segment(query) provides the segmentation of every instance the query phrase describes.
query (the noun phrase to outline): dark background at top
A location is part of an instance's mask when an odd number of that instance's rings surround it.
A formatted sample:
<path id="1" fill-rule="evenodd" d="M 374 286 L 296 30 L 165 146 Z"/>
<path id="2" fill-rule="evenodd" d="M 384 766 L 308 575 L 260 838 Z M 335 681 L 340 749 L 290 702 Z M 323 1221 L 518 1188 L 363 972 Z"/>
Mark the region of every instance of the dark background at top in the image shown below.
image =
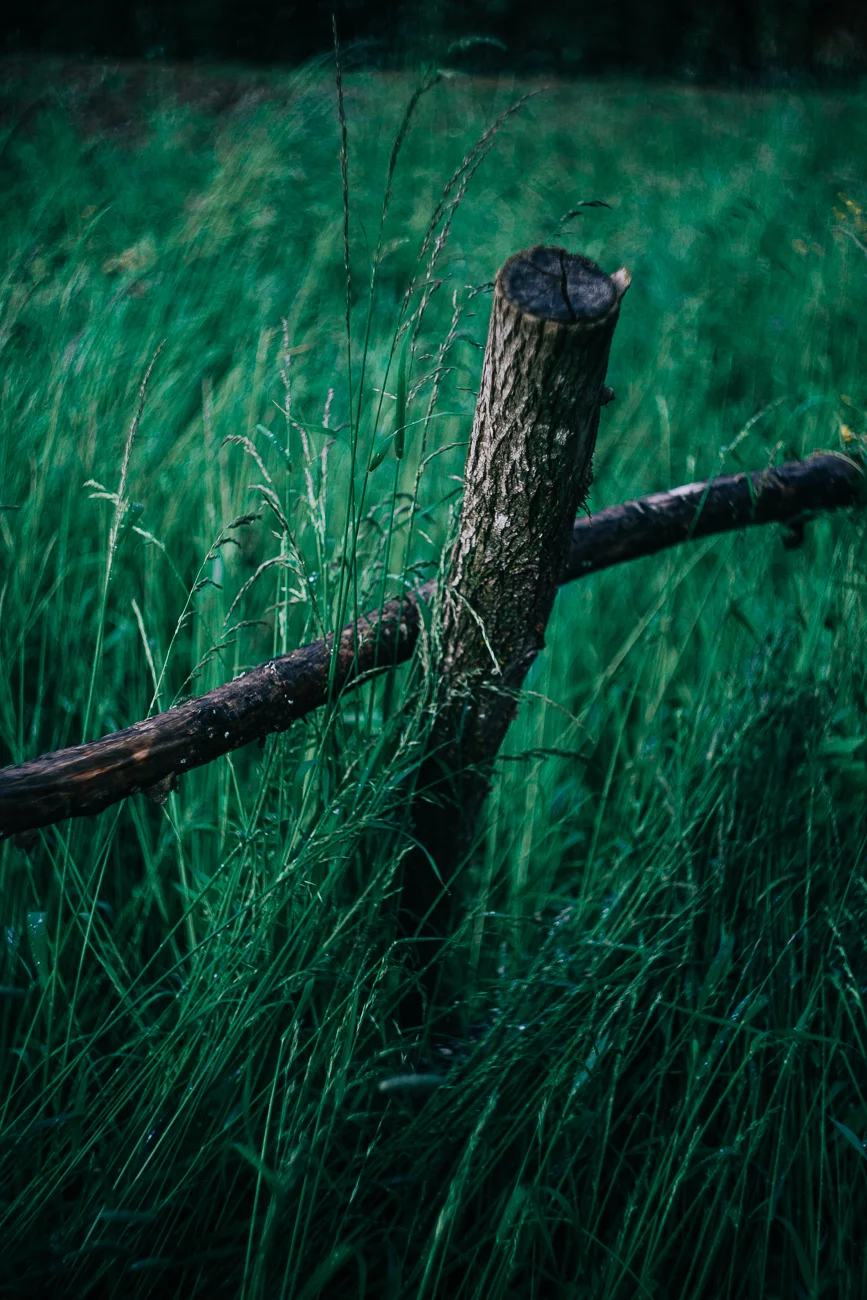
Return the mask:
<path id="1" fill-rule="evenodd" d="M 867 0 L 705 0 L 544 0 L 431 0 L 426 5 L 408 0 L 307 0 L 306 4 L 274 0 L 92 0 L 77 4 L 54 0 L 12 0 L 0 24 L 0 52 L 58 54 L 91 57 L 229 61 L 263 65 L 299 62 L 331 48 L 331 13 L 336 7 L 342 43 L 352 48 L 351 58 L 381 65 L 447 60 L 468 70 L 570 73 L 636 72 L 714 80 L 767 80 L 802 75 L 838 82 L 867 70 Z M 457 50 L 454 45 L 474 36 L 487 36 L 500 44 L 476 44 Z"/>

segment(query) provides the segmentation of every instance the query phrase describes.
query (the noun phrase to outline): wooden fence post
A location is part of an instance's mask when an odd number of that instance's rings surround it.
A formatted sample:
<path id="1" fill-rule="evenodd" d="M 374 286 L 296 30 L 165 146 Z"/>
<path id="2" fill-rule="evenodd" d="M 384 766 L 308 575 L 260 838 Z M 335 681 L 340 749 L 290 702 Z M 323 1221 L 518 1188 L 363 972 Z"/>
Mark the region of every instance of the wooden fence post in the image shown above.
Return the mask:
<path id="1" fill-rule="evenodd" d="M 489 786 L 492 765 L 514 714 L 518 689 L 544 642 L 545 629 L 568 557 L 574 519 L 589 486 L 600 408 L 612 395 L 605 385 L 608 356 L 622 298 L 631 280 L 625 269 L 608 276 L 588 259 L 555 247 L 535 247 L 510 257 L 497 275 L 484 364 L 466 470 L 460 527 L 441 601 L 441 672 L 437 713 L 413 811 L 414 833 L 420 847 L 407 858 L 402 899 L 403 930 L 431 940 L 447 936 L 453 909 L 446 893 L 471 845 L 475 824 Z"/>

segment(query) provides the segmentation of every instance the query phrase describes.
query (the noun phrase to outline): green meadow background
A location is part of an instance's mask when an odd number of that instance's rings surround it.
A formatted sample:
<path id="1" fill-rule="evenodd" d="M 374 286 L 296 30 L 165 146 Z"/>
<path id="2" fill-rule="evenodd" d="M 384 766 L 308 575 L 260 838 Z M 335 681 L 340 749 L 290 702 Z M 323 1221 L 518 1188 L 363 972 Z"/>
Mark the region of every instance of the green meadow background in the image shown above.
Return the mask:
<path id="1" fill-rule="evenodd" d="M 432 652 L 287 732 L 183 777 L 163 809 L 140 799 L 0 848 L 0 1203 L 4 1294 L 322 1297 L 861 1297 L 866 1289 L 867 1077 L 865 1073 L 867 697 L 863 516 L 815 520 L 796 549 L 775 529 L 725 535 L 583 580 L 562 591 L 494 783 L 449 957 L 452 1038 L 437 1035 L 438 1006 L 417 1034 L 399 1028 L 395 1009 L 411 975 L 394 920 L 396 872 L 409 843 L 406 810 L 428 703 Z M 617 400 L 603 412 L 590 510 L 693 479 L 857 445 L 866 428 L 867 106 L 862 93 L 728 92 L 628 81 L 553 83 L 357 72 L 344 77 L 349 264 L 345 262 L 341 132 L 333 71 L 325 65 L 243 81 L 221 112 L 160 74 L 106 68 L 84 90 L 47 63 L 5 116 L 0 148 L 0 762 L 12 763 L 122 727 L 316 636 L 436 571 L 455 519 L 496 269 L 517 248 L 553 241 L 632 274 L 608 369 Z M 395 391 L 401 356 L 409 374 L 406 453 L 394 456 Z"/>

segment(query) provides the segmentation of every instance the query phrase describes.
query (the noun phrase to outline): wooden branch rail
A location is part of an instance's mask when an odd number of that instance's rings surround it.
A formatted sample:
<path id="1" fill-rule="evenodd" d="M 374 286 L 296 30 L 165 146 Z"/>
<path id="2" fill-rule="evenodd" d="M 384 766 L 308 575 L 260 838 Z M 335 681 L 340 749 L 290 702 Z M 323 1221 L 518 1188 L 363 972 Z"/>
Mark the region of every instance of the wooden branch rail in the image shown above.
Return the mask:
<path id="1" fill-rule="evenodd" d="M 651 555 L 681 543 L 753 525 L 780 523 L 797 530 L 812 515 L 857 505 L 863 498 L 866 481 L 862 465 L 842 454 L 824 453 L 775 468 L 738 474 L 685 485 L 605 509 L 593 518 L 578 519 L 574 527 L 564 583 L 619 563 Z"/>
<path id="2" fill-rule="evenodd" d="M 58 751 L 0 771 L 0 838 L 99 812 L 122 799 L 208 763 L 252 741 L 282 730 L 328 702 L 328 668 L 334 639 L 329 636 L 257 667 L 232 682 L 98 741 Z M 757 524 L 795 524 L 815 513 L 850 507 L 863 500 L 865 478 L 857 464 L 842 455 L 820 454 L 801 462 L 749 474 L 740 474 L 692 484 L 605 509 L 575 522 L 562 584 L 680 543 Z M 421 629 L 419 602 L 430 603 L 435 587 L 430 583 L 400 599 L 394 599 L 358 623 L 344 628 L 339 640 L 335 692 L 345 692 L 373 671 L 410 659 Z"/>

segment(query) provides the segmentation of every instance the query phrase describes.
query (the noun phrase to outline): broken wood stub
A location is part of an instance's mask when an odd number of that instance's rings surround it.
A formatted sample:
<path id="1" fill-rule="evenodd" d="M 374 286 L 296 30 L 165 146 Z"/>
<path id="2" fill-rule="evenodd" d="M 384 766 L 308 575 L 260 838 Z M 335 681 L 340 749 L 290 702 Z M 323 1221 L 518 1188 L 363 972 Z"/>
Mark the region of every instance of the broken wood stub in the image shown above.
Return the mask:
<path id="1" fill-rule="evenodd" d="M 420 920 L 430 913 L 441 884 L 423 858 L 429 854 L 446 883 L 468 847 L 489 783 L 491 768 L 516 709 L 516 694 L 541 647 L 557 589 L 568 561 L 574 519 L 589 487 L 600 409 L 613 395 L 604 385 L 610 346 L 629 276 L 624 269 L 609 277 L 590 260 L 558 248 L 536 247 L 509 258 L 497 276 L 484 364 L 466 470 L 460 526 L 442 599 L 440 692 L 429 752 L 420 775 L 420 796 L 414 811 L 415 834 L 427 854 L 414 856 L 405 873 L 404 910 Z"/>

